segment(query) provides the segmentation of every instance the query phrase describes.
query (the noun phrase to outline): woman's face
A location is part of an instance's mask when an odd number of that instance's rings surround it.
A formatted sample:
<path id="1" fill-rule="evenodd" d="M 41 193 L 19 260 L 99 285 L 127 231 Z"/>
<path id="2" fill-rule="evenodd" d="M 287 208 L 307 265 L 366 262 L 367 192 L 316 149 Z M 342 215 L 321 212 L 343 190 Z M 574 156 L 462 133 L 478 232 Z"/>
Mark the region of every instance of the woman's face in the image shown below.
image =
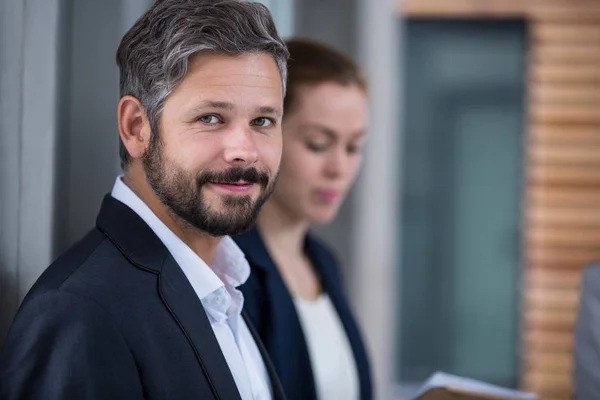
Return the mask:
<path id="1" fill-rule="evenodd" d="M 336 83 L 325 83 L 314 86 L 305 86 L 297 88 L 295 101 L 289 113 L 284 116 L 283 125 L 283 152 L 279 180 L 271 199 L 281 208 L 294 219 L 301 219 L 311 223 L 328 223 L 334 218 L 357 174 L 361 163 L 361 148 L 365 139 L 367 120 L 367 100 L 366 93 L 356 85 L 343 86 Z"/>

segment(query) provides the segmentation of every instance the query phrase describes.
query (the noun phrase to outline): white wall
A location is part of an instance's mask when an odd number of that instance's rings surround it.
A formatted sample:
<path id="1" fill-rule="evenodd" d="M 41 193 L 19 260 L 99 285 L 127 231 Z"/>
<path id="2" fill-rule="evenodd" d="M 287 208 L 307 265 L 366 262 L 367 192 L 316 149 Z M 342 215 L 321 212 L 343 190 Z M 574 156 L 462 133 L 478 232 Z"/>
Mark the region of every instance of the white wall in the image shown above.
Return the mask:
<path id="1" fill-rule="evenodd" d="M 354 213 L 356 219 L 352 245 L 354 261 L 352 287 L 355 294 L 359 317 L 366 331 L 375 373 L 378 399 L 393 399 L 395 373 L 397 322 L 400 298 L 396 295 L 399 284 L 398 280 L 400 233 L 400 193 L 402 172 L 400 168 L 403 154 L 401 121 L 402 107 L 400 102 L 402 61 L 401 52 L 403 44 L 399 18 L 395 15 L 397 0 L 360 0 L 358 12 L 359 18 L 358 28 L 359 32 L 358 49 L 359 59 L 366 69 L 369 82 L 370 98 L 370 135 L 365 151 L 362 173 L 357 186 Z"/>

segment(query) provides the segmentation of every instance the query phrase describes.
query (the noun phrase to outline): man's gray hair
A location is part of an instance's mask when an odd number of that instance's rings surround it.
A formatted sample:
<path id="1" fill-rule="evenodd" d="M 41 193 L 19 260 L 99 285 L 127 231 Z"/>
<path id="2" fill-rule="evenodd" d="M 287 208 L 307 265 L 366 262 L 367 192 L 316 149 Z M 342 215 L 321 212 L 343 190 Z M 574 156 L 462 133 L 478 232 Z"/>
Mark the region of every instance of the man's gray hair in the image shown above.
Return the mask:
<path id="1" fill-rule="evenodd" d="M 210 52 L 235 55 L 251 53 L 266 53 L 273 57 L 279 69 L 283 85 L 283 96 L 286 90 L 288 50 L 278 34 L 270 12 L 263 4 L 242 0 L 157 0 L 124 36 L 117 51 L 117 64 L 120 69 L 120 97 L 130 95 L 137 98 L 144 107 L 151 126 L 153 136 L 157 136 L 161 111 L 166 99 L 186 76 L 190 57 L 199 52 Z M 120 149 L 121 166 L 125 169 L 130 160 L 127 150 L 121 140 Z"/>

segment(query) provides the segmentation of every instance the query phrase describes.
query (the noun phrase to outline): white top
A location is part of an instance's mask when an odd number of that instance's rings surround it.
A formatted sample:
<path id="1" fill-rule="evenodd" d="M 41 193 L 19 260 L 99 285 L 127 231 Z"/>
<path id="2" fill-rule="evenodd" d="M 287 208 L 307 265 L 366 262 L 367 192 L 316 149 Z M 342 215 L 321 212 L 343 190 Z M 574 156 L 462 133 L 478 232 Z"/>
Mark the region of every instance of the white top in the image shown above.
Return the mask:
<path id="1" fill-rule="evenodd" d="M 359 399 L 359 384 L 356 364 L 348 338 L 336 310 L 327 294 L 322 294 L 316 301 L 309 301 L 298 298 L 294 299 L 295 304 L 307 343 L 316 386 L 317 398 L 322 400 L 335 399 L 341 399 L 348 400 Z"/>
<path id="2" fill-rule="evenodd" d="M 260 352 L 241 314 L 244 301 L 243 295 L 237 288 L 249 278 L 250 267 L 242 251 L 229 236 L 223 237 L 216 251 L 213 262 L 210 267 L 165 225 L 139 197 L 118 176 L 112 191 L 112 197 L 122 202 L 138 214 L 159 238 L 169 251 L 186 276 L 201 302 L 205 310 L 223 354 L 231 371 L 238 389 L 243 400 L 272 400 L 270 380 Z"/>

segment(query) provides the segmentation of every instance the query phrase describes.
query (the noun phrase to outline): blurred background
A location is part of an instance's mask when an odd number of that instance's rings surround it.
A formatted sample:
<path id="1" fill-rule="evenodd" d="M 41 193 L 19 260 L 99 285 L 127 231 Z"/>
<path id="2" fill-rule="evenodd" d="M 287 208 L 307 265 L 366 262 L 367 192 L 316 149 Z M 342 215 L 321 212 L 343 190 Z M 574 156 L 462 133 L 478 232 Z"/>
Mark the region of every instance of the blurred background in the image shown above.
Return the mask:
<path id="1" fill-rule="evenodd" d="M 572 331 L 577 309 L 580 271 L 584 265 L 600 256 L 600 2 L 591 0 L 267 0 L 283 37 L 302 36 L 324 41 L 354 56 L 365 67 L 370 87 L 370 135 L 360 179 L 333 225 L 318 228 L 318 234 L 333 246 L 343 262 L 346 287 L 363 328 L 372 357 L 379 399 L 399 399 L 434 372 L 440 370 L 505 386 L 535 391 L 545 399 L 570 399 Z M 115 52 L 122 35 L 149 6 L 152 0 L 0 0 L 0 344 L 23 296 L 46 266 L 58 255 L 92 227 L 103 195 L 110 190 L 119 171 L 116 107 L 119 97 Z"/>

